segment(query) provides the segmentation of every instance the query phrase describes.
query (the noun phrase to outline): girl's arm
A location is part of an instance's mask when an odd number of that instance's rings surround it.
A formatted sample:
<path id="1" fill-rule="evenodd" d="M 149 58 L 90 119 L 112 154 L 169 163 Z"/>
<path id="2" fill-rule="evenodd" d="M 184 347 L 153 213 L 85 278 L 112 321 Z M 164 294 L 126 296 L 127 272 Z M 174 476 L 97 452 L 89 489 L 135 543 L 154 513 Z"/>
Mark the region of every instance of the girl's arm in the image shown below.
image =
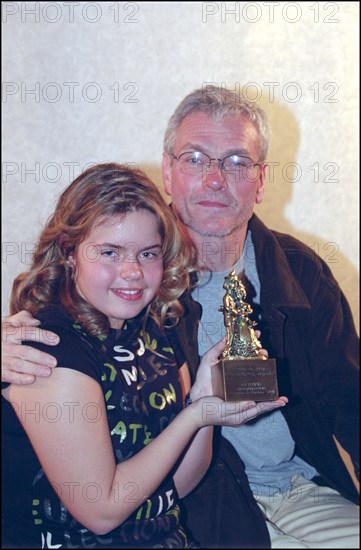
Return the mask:
<path id="1" fill-rule="evenodd" d="M 64 505 L 75 518 L 86 527 L 97 534 L 105 534 L 124 522 L 145 500 L 151 496 L 174 466 L 195 433 L 199 436 L 195 440 L 187 459 L 182 461 L 177 478 L 182 496 L 192 487 L 194 467 L 189 465 L 189 459 L 203 462 L 204 435 L 208 446 L 207 432 L 203 428 L 214 424 L 237 425 L 243 422 L 246 409 L 255 405 L 251 402 L 237 403 L 230 408 L 220 398 L 200 398 L 179 413 L 164 431 L 134 456 L 119 464 L 115 463 L 107 419 L 104 398 L 100 385 L 90 376 L 71 369 L 57 367 L 50 378 L 38 378 L 33 385 L 19 386 L 12 385 L 2 393 L 11 402 L 29 438 L 47 477 Z"/>
<path id="2" fill-rule="evenodd" d="M 199 429 L 185 451 L 174 475 L 174 480 L 179 496 L 183 498 L 196 487 L 206 473 L 212 458 L 212 447 L 213 425 L 239 426 L 265 412 L 284 406 L 287 402 L 286 398 L 282 397 L 275 401 L 258 403 L 247 401 L 239 403 L 227 403 L 218 397 L 222 395 L 222 378 L 218 359 L 224 348 L 224 339 L 208 351 L 204 356 L 197 372 L 196 380 L 190 391 L 191 405 L 187 408 L 191 409 L 197 403 L 201 404 L 201 416 L 204 427 Z M 190 378 L 188 368 L 186 364 L 179 370 L 183 387 L 190 388 Z M 262 354 L 267 355 L 266 351 L 262 349 Z"/>
<path id="3" fill-rule="evenodd" d="M 98 534 L 107 533 L 122 523 L 155 491 L 172 468 L 193 435 L 199 428 L 199 415 L 196 410 L 184 409 L 164 431 L 136 455 L 117 465 L 114 458 L 102 389 L 94 379 L 80 372 L 66 368 L 56 368 L 49 379 L 38 378 L 32 386 L 11 386 L 4 391 L 4 395 L 12 404 L 29 438 L 47 477 L 64 505 L 75 518 L 87 528 Z"/>
<path id="4" fill-rule="evenodd" d="M 11 402 L 29 438 L 47 477 L 64 505 L 75 518 L 87 528 L 98 534 L 105 534 L 124 522 L 158 487 L 173 467 L 194 434 L 204 426 L 222 421 L 221 409 L 205 415 L 202 407 L 207 404 L 200 399 L 179 413 L 171 423 L 151 442 L 134 456 L 117 465 L 115 461 L 109 431 L 103 394 L 100 385 L 89 376 L 71 369 L 57 367 L 49 379 L 38 378 L 34 384 L 24 386 L 12 385 L 2 393 Z M 239 409 L 233 417 L 238 421 Z M 234 418 L 228 418 L 232 424 Z"/>

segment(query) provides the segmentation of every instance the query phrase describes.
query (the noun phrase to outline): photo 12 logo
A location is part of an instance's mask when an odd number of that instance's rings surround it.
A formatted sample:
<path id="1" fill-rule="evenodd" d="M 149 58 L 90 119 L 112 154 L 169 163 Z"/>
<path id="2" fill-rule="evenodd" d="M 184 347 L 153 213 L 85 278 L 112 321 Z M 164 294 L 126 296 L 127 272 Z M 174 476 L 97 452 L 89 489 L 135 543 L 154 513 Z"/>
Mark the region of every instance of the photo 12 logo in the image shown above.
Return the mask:
<path id="1" fill-rule="evenodd" d="M 139 23 L 138 15 L 140 10 L 139 5 L 134 2 L 115 2 L 111 4 L 94 2 L 1 2 L 2 16 L 2 22 L 7 23 L 13 21 L 24 23 L 44 23 L 55 24 L 61 22 L 72 23 L 82 21 L 91 24 L 97 23 L 103 19 L 117 23 Z"/>
<path id="2" fill-rule="evenodd" d="M 288 103 L 297 103 L 303 99 L 317 103 L 340 103 L 337 94 L 339 91 L 339 85 L 335 82 L 311 82 L 304 84 L 294 81 L 286 82 L 270 81 L 260 82 L 250 82 L 243 84 L 236 82 L 228 85 L 224 82 L 219 83 L 213 82 L 202 82 L 202 90 L 208 94 L 225 94 L 227 89 L 234 92 L 234 102 L 240 102 L 244 101 L 257 102 L 265 99 L 270 103 L 274 103 L 277 97 Z"/>
<path id="3" fill-rule="evenodd" d="M 139 103 L 139 98 L 137 95 L 139 91 L 139 85 L 135 82 L 127 82 L 123 84 L 119 82 L 115 82 L 110 85 L 103 85 L 97 82 L 91 82 L 83 83 L 71 81 L 65 82 L 20 82 L 8 81 L 2 83 L 2 103 L 7 103 L 13 101 L 39 103 L 42 101 L 49 103 L 57 103 L 60 101 L 71 103 L 82 101 L 89 103 L 97 103 L 103 99 L 112 101 L 115 103 Z"/>
<path id="4" fill-rule="evenodd" d="M 202 2 L 202 22 L 206 23 L 214 21 L 220 21 L 223 23 L 241 23 L 243 22 L 253 24 L 260 22 L 264 22 L 273 23 L 283 21 L 290 24 L 294 24 L 304 20 L 308 22 L 321 23 L 338 23 L 339 4 L 332 2 L 315 2 L 311 4 L 307 2 L 303 3 L 288 2 Z"/>

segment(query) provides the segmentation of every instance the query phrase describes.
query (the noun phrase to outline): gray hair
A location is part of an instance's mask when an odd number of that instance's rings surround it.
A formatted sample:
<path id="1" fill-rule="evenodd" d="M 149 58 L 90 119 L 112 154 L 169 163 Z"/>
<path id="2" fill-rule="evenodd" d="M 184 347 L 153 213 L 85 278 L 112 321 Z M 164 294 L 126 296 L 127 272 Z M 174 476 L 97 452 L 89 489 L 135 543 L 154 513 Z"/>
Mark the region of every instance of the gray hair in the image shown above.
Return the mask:
<path id="1" fill-rule="evenodd" d="M 170 154 L 173 150 L 177 132 L 179 127 L 184 119 L 189 115 L 193 113 L 203 112 L 213 119 L 218 121 L 227 116 L 243 115 L 255 126 L 259 136 L 261 161 L 265 160 L 269 146 L 271 133 L 267 115 L 264 110 L 256 106 L 256 103 L 244 98 L 242 93 L 226 89 L 222 87 L 208 85 L 203 88 L 196 89 L 185 97 L 178 106 L 169 121 L 166 130 L 164 140 L 164 151 Z"/>

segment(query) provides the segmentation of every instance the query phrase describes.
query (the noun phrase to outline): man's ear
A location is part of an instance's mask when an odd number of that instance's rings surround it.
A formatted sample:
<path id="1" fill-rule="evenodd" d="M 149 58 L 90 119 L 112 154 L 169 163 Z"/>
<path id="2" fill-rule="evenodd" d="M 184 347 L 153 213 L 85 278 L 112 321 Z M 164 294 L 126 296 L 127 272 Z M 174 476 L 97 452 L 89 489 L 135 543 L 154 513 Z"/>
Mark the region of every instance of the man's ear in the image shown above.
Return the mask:
<path id="1" fill-rule="evenodd" d="M 258 204 L 262 202 L 264 195 L 265 185 L 267 170 L 268 166 L 267 163 L 262 163 L 260 167 L 260 172 L 258 180 L 258 184 L 256 194 L 256 204 Z"/>
<path id="2" fill-rule="evenodd" d="M 165 152 L 163 152 L 162 170 L 163 180 L 163 184 L 165 192 L 170 196 L 172 195 L 171 173 L 171 159 L 169 154 Z"/>

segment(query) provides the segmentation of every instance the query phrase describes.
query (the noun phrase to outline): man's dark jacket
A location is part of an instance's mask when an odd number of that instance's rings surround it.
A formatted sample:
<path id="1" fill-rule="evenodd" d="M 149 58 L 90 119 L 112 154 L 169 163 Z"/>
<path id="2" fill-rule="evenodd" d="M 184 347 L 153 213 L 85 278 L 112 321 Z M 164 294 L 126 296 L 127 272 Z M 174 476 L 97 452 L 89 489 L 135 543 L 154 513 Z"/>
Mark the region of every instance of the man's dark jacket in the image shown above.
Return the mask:
<path id="1" fill-rule="evenodd" d="M 282 411 L 296 445 L 296 454 L 315 467 L 319 475 L 314 481 L 333 488 L 353 502 L 358 502 L 358 494 L 335 444 L 334 435 L 350 455 L 359 476 L 359 345 L 349 306 L 329 268 L 312 250 L 299 241 L 288 235 L 269 230 L 254 214 L 249 222 L 261 290 L 260 302 L 262 319 L 257 328 L 261 330 L 262 345 L 276 361 L 279 393 L 288 397 L 289 403 Z M 213 461 L 207 475 L 194 491 L 183 500 L 188 526 L 202 547 L 270 548 L 270 541 L 264 518 L 251 492 L 242 462 L 231 444 L 215 430 Z M 193 378 L 198 365 L 197 330 L 202 308 L 188 295 L 184 295 L 185 314 L 176 331 L 183 344 Z"/>

